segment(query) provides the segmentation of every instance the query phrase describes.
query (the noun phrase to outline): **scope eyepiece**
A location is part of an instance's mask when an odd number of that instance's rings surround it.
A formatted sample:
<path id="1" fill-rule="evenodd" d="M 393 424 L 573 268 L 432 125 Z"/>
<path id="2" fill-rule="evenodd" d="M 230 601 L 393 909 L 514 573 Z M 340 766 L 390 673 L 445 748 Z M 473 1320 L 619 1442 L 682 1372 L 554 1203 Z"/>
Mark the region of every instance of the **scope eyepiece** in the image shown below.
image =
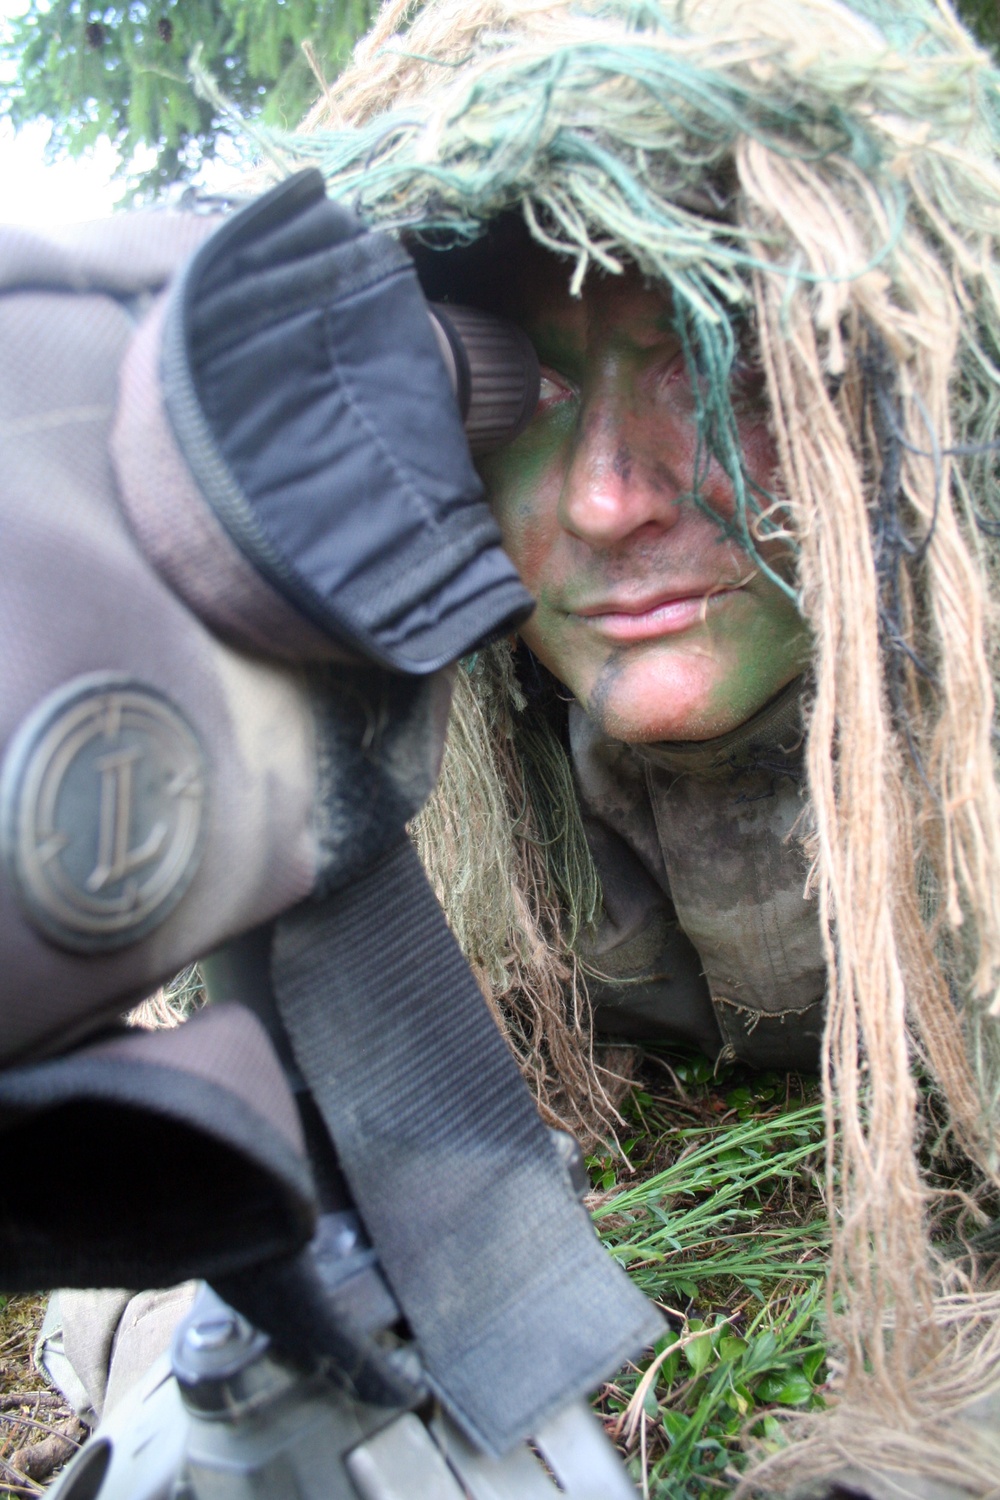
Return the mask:
<path id="1" fill-rule="evenodd" d="M 492 452 L 516 438 L 527 426 L 537 406 L 540 387 L 539 361 L 531 341 L 517 325 L 487 312 L 464 306 L 434 303 L 428 307 L 433 329 L 457 399 L 471 453 L 477 456 Z"/>

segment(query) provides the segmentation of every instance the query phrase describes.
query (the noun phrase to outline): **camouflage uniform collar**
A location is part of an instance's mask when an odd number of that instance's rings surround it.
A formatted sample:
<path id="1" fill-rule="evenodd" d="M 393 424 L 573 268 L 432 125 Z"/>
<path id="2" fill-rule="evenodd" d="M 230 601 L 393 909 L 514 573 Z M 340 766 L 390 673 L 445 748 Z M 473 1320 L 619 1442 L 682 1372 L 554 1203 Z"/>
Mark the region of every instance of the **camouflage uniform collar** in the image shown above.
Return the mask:
<path id="1" fill-rule="evenodd" d="M 801 780 L 801 763 L 805 734 L 802 701 L 806 679 L 801 676 L 792 681 L 751 718 L 727 734 L 706 741 L 664 742 L 630 747 L 640 759 L 660 768 L 688 774 L 700 779 L 714 779 L 755 770 L 763 770 Z"/>

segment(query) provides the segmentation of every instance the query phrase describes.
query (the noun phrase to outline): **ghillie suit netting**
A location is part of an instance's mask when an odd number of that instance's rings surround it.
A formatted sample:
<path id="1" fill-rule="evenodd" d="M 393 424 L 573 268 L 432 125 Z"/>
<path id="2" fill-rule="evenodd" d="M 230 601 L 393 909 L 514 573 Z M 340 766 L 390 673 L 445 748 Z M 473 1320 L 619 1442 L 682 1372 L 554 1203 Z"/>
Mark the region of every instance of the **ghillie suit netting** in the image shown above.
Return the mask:
<path id="1" fill-rule="evenodd" d="M 829 968 L 829 1012 L 823 1058 L 834 1240 L 829 1314 L 842 1355 L 838 1404 L 756 1478 L 772 1491 L 830 1469 L 847 1453 L 993 1495 L 1000 1486 L 1000 1441 L 955 1418 L 968 1399 L 1000 1384 L 999 1305 L 968 1261 L 936 1262 L 927 1228 L 935 1197 L 921 1174 L 917 1067 L 934 1079 L 954 1134 L 986 1183 L 997 1179 L 1000 1078 L 1000 810 L 992 739 L 997 648 L 991 568 L 1000 533 L 997 438 L 1000 413 L 1000 191 L 998 75 L 946 6 L 922 0 L 662 0 L 431 0 L 423 6 L 392 2 L 300 135 L 281 144 L 289 165 L 318 163 L 333 192 L 373 223 L 409 236 L 468 243 L 498 214 L 520 214 L 537 241 L 565 257 L 570 284 L 632 264 L 671 291 L 676 325 L 698 373 L 700 441 L 727 471 L 736 496 L 736 531 L 760 567 L 759 541 L 782 535 L 797 556 L 793 589 L 815 639 L 807 750 L 813 868 Z M 516 692 L 496 669 L 464 676 L 448 774 L 481 818 L 448 819 L 448 788 L 426 847 L 454 925 L 521 1050 L 578 1071 L 584 1022 L 565 1015 L 563 993 L 575 996 L 572 949 L 557 911 L 577 867 L 584 887 L 570 904 L 581 922 L 595 898 L 577 838 L 556 840 L 560 873 L 525 797 L 520 840 L 504 798 L 517 777 Z M 729 370 L 748 329 L 759 343 L 780 467 L 771 493 L 755 488 L 745 470 L 729 393 Z M 544 749 L 533 772 L 558 796 L 560 771 Z"/>

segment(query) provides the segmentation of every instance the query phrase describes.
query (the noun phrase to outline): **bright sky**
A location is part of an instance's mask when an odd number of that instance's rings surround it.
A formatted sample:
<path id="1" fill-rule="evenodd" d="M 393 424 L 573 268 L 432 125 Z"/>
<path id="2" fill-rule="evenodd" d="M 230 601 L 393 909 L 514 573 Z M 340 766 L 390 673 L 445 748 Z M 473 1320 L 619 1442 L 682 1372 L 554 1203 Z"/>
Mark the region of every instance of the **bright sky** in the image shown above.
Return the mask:
<path id="1" fill-rule="evenodd" d="M 125 189 L 123 184 L 110 182 L 117 163 L 117 156 L 105 141 L 91 154 L 79 160 L 65 159 L 49 166 L 44 162 L 44 151 L 48 136 L 48 126 L 41 122 L 27 126 L 16 136 L 8 119 L 0 119 L 0 220 L 35 226 L 69 223 L 103 216 L 110 211 Z"/>
<path id="2" fill-rule="evenodd" d="M 104 141 L 84 157 L 46 164 L 44 154 L 49 135 L 49 126 L 42 121 L 26 126 L 16 135 L 9 119 L 0 117 L 0 221 L 39 226 L 78 222 L 107 215 L 125 192 L 124 182 L 111 180 L 120 160 L 108 142 Z M 21 13 L 26 7 L 26 0 L 0 0 L 0 31 L 8 17 Z M 212 174 L 212 186 L 221 190 L 230 173 L 220 165 Z"/>
<path id="3" fill-rule="evenodd" d="M 33 123 L 16 136 L 9 119 L 0 117 L 0 217 L 3 221 L 39 225 L 73 222 L 100 216 L 110 211 L 123 189 L 120 185 L 111 186 L 111 177 L 117 165 L 116 155 L 106 142 L 87 159 L 46 165 L 43 157 L 49 131 L 45 122 Z M 25 10 L 25 0 L 0 0 L 0 33 L 7 18 Z"/>
<path id="4" fill-rule="evenodd" d="M 40 122 L 27 126 L 16 136 L 9 119 L 0 117 L 0 220 L 38 226 L 74 222 L 107 214 L 124 191 L 123 185 L 110 183 L 119 159 L 106 141 L 92 153 L 79 161 L 63 160 L 48 166 L 43 159 L 49 133 L 47 124 Z M 19 14 L 26 8 L 25 0 L 0 0 L 0 31 L 8 17 Z"/>

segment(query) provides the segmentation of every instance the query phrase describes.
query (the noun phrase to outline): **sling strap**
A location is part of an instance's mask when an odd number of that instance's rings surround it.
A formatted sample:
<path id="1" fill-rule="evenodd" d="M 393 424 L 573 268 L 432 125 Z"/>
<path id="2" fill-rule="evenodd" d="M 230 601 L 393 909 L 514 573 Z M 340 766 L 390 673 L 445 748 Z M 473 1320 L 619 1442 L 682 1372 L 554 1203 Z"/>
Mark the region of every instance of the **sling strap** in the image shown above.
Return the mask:
<path id="1" fill-rule="evenodd" d="M 303 904 L 278 921 L 272 953 L 272 978 L 280 1012 L 297 1061 L 324 1119 L 381 1265 L 414 1335 L 432 1388 L 468 1436 L 485 1452 L 500 1456 L 575 1398 L 591 1390 L 662 1330 L 658 1314 L 601 1247 L 445 919 L 410 842 L 404 838 L 383 860 L 325 902 Z"/>

